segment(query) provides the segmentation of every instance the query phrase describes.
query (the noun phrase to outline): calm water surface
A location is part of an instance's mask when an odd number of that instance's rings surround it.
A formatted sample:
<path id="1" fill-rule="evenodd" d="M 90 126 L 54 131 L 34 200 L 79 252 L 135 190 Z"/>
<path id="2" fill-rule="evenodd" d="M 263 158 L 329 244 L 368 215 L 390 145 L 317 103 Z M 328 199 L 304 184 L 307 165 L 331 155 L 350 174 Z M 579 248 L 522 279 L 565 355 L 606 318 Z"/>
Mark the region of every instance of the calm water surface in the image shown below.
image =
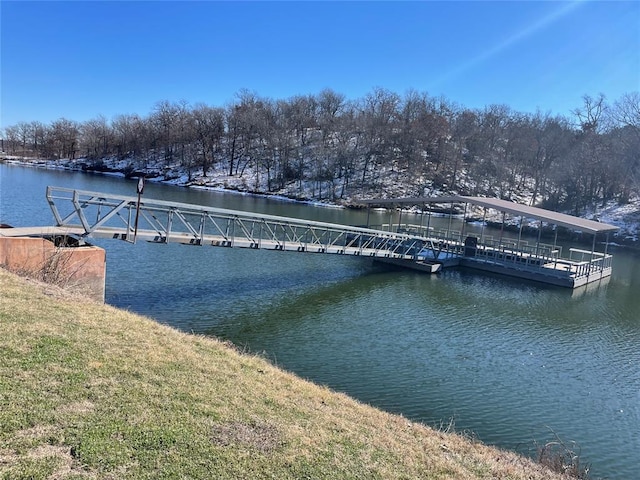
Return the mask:
<path id="1" fill-rule="evenodd" d="M 107 302 L 151 317 L 183 330 L 220 336 L 268 357 L 276 364 L 313 381 L 347 393 L 364 402 L 436 426 L 454 421 L 457 430 L 471 431 L 484 442 L 530 454 L 535 450 L 534 442 L 543 443 L 557 435 L 567 442 L 577 441 L 583 462 L 592 464 L 592 475 L 616 479 L 636 478 L 640 458 L 640 258 L 634 253 L 614 250 L 614 275 L 606 284 L 573 291 L 469 271 L 448 270 L 436 276 L 404 271 L 391 271 L 361 258 L 139 243 L 135 245 L 106 240 L 95 242 L 107 250 Z M 50 185 L 135 195 L 135 182 L 118 178 L 0 165 L 0 221 L 18 226 L 52 224 L 53 218 L 45 199 L 45 186 Z M 366 213 L 302 205 L 241 195 L 147 184 L 144 196 L 350 224 L 365 224 Z M 372 222 L 386 223 L 389 214 L 379 214 Z"/>

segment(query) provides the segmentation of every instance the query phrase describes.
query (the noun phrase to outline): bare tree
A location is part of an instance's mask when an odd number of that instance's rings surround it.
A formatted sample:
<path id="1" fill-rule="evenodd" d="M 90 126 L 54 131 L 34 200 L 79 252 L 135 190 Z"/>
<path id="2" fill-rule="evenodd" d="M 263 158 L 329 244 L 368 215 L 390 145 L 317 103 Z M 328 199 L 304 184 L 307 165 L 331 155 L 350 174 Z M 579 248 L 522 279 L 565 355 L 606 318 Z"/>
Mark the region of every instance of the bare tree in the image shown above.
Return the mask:
<path id="1" fill-rule="evenodd" d="M 535 137 L 535 151 L 530 168 L 530 174 L 533 178 L 532 203 L 536 203 L 539 195 L 544 203 L 550 201 L 550 194 L 547 190 L 547 185 L 554 172 L 559 166 L 563 159 L 567 157 L 573 137 L 567 121 L 561 117 L 552 118 L 547 115 L 543 115 L 538 112 L 531 119 Z M 557 208 L 558 196 L 554 195 L 553 202 L 549 205 L 553 208 Z"/>
<path id="2" fill-rule="evenodd" d="M 323 180 L 328 177 L 332 185 L 334 194 L 337 180 L 343 182 L 339 197 L 343 196 L 351 178 L 355 175 L 355 159 L 351 155 L 353 142 L 357 143 L 360 134 L 355 125 L 355 113 L 354 104 L 346 101 L 345 96 L 330 89 L 324 89 L 316 97 L 316 121 L 318 137 L 313 145 L 306 147 L 299 152 L 298 165 L 301 175 L 305 157 L 309 160 L 310 176 L 313 181 L 313 196 L 317 190 L 321 198 Z"/>
<path id="3" fill-rule="evenodd" d="M 623 173 L 623 179 L 620 198 L 625 203 L 629 198 L 633 190 L 640 195 L 640 92 L 633 92 L 625 95 L 616 102 L 611 110 L 611 116 L 618 126 L 612 133 L 615 137 L 614 143 L 617 156 L 621 157 L 621 162 Z"/>
<path id="4" fill-rule="evenodd" d="M 290 137 L 292 143 L 286 142 L 282 135 L 278 141 L 287 149 L 283 151 L 281 170 L 281 180 L 283 184 L 290 180 L 298 180 L 298 184 L 301 189 L 307 166 L 307 162 L 313 155 L 313 145 L 321 131 L 319 116 L 320 108 L 318 98 L 311 96 L 295 96 L 284 102 L 278 102 L 281 108 L 283 116 L 283 127 L 280 134 Z"/>
<path id="5" fill-rule="evenodd" d="M 612 116 L 620 125 L 633 127 L 638 130 L 640 136 L 640 92 L 633 92 L 623 95 L 621 99 L 614 103 L 614 106 L 612 110 Z"/>
<path id="6" fill-rule="evenodd" d="M 20 139 L 19 130 L 16 125 L 12 125 L 4 128 L 4 149 L 13 155 L 16 155 L 18 151 L 18 147 L 20 146 Z"/>
<path id="7" fill-rule="evenodd" d="M 41 156 L 47 132 L 47 128 L 42 122 L 36 121 L 32 121 L 31 124 L 32 143 L 32 147 L 33 151 L 36 156 Z"/>
<path id="8" fill-rule="evenodd" d="M 472 140 L 478 136 L 480 118 L 478 114 L 471 110 L 462 110 L 454 116 L 451 122 L 451 132 L 449 155 L 440 157 L 448 160 L 444 165 L 444 175 L 442 175 L 443 181 L 439 182 L 441 186 L 444 180 L 454 189 L 458 188 L 459 173 L 464 168 L 465 164 L 471 164 L 475 158 L 474 151 L 471 144 Z M 434 178 L 439 176 L 437 168 Z"/>
<path id="9" fill-rule="evenodd" d="M 104 116 L 100 115 L 94 119 L 89 120 L 79 125 L 79 129 L 81 137 L 81 148 L 87 157 L 95 159 L 100 158 L 104 158 L 110 154 L 114 138 L 113 131 Z"/>
<path id="10" fill-rule="evenodd" d="M 392 151 L 394 130 L 398 116 L 398 108 L 400 104 L 400 99 L 398 95 L 382 88 L 377 88 L 367 95 L 361 105 L 361 112 L 359 116 L 364 134 L 364 147 L 366 151 L 362 168 L 361 183 L 363 188 L 370 186 L 370 182 L 377 183 L 382 170 L 392 169 L 392 161 L 393 155 Z"/>
<path id="11" fill-rule="evenodd" d="M 215 157 L 222 151 L 222 141 L 225 131 L 225 126 L 224 119 L 225 113 L 223 109 L 210 107 L 204 104 L 197 104 L 190 114 L 193 116 L 195 138 L 202 161 L 203 176 L 207 176 L 209 170 L 215 163 Z"/>
<path id="12" fill-rule="evenodd" d="M 257 190 L 260 184 L 261 164 L 264 158 L 265 150 L 264 126 L 268 115 L 268 100 L 260 98 L 256 93 L 245 90 L 241 90 L 237 95 L 237 101 L 227 107 L 226 112 L 227 133 L 226 146 L 226 155 L 229 162 L 229 175 L 238 175 L 243 176 L 247 167 L 253 169 L 255 187 Z"/>
<path id="13" fill-rule="evenodd" d="M 140 144 L 145 135 L 136 128 L 136 123 L 141 121 L 137 115 L 117 115 L 112 122 L 112 126 L 114 133 L 114 142 L 117 156 L 121 159 L 129 155 L 135 155 L 140 153 Z"/>
<path id="14" fill-rule="evenodd" d="M 65 158 L 74 159 L 78 148 L 79 129 L 77 122 L 63 118 L 53 121 L 48 132 L 47 139 L 45 140 L 46 146 L 52 157 L 59 158 Z"/>
<path id="15" fill-rule="evenodd" d="M 32 136 L 32 127 L 30 123 L 22 121 L 16 125 L 18 137 L 23 157 L 24 156 L 33 156 L 32 150 L 27 148 L 28 144 L 30 147 Z"/>
<path id="16" fill-rule="evenodd" d="M 605 96 L 601 93 L 595 99 L 588 95 L 583 95 L 583 107 L 574 109 L 572 112 L 578 119 L 578 123 L 582 131 L 586 133 L 595 133 L 600 132 L 603 127 L 603 120 L 605 112 L 607 108 L 605 101 Z"/>
<path id="17" fill-rule="evenodd" d="M 344 198 L 345 194 L 353 187 L 352 181 L 357 173 L 357 165 L 358 161 L 362 156 L 362 141 L 363 135 L 362 131 L 357 128 L 357 114 L 355 105 L 352 103 L 347 103 L 343 108 L 343 112 L 337 120 L 332 148 L 335 152 L 333 170 L 335 172 L 334 176 L 340 183 L 340 191 L 339 198 Z"/>
<path id="18" fill-rule="evenodd" d="M 157 140 L 157 148 L 161 148 L 164 153 L 164 161 L 170 163 L 174 161 L 174 157 L 177 139 L 179 134 L 179 119 L 182 109 L 181 105 L 164 100 L 157 103 L 149 119 L 152 127 L 155 131 Z"/>
<path id="19" fill-rule="evenodd" d="M 478 127 L 473 137 L 468 140 L 468 147 L 474 161 L 470 164 L 469 173 L 475 185 L 475 192 L 499 196 L 504 193 L 505 179 L 508 175 L 505 168 L 506 164 L 505 158 L 507 151 L 507 141 L 506 130 L 512 113 L 509 107 L 504 105 L 491 105 L 478 113 Z"/>

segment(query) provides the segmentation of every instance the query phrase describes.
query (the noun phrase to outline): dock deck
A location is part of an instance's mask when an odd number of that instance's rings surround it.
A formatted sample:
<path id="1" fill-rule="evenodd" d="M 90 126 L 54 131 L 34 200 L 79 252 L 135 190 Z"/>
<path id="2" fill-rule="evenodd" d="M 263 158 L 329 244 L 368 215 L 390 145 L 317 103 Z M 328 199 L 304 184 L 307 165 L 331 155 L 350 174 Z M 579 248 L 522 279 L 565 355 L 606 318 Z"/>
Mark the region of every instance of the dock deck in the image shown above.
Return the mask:
<path id="1" fill-rule="evenodd" d="M 452 195 L 445 197 L 418 197 L 363 201 L 369 207 L 396 208 L 400 210 L 397 224 L 390 223 L 380 226 L 381 229 L 417 235 L 425 238 L 425 248 L 419 253 L 441 263 L 443 267 L 456 266 L 468 267 L 571 288 L 576 288 L 612 275 L 612 255 L 608 254 L 609 234 L 618 229 L 616 226 L 530 206 L 522 205 L 501 199 Z M 454 204 L 463 205 L 462 231 L 456 232 L 449 229 L 436 231 L 429 226 L 431 214 L 430 204 L 439 204 L 438 212 L 445 210 L 442 205 L 449 204 L 449 218 L 455 216 Z M 559 227 L 592 235 L 592 250 L 569 248 L 563 252 L 563 248 L 557 244 L 557 232 Z M 481 234 L 465 234 L 464 227 L 469 205 L 483 210 Z M 501 237 L 497 240 L 484 234 L 485 219 L 490 210 L 502 215 Z M 403 206 L 421 207 L 423 217 L 428 214 L 427 223 L 421 221 L 420 225 L 401 224 Z M 521 237 L 525 218 L 537 221 L 538 239 L 531 245 Z M 505 220 L 507 213 L 519 220 L 518 239 L 507 238 L 504 234 Z M 556 233 L 552 246 L 541 242 L 543 223 L 554 227 Z M 596 251 L 596 236 L 606 234 L 603 253 Z"/>
<path id="2" fill-rule="evenodd" d="M 591 282 L 610 276 L 612 272 L 612 255 L 569 247 L 565 256 L 562 247 L 542 244 L 530 245 L 523 242 L 515 247 L 513 241 L 507 239 L 502 243 L 490 240 L 482 244 L 476 243 L 477 237 L 467 237 L 465 241 L 432 235 L 425 239 L 425 246 L 418 254 L 422 261 L 441 264 L 441 268 L 462 267 L 471 268 L 571 288 L 576 288 Z M 421 270 L 425 270 L 404 261 L 394 263 Z"/>

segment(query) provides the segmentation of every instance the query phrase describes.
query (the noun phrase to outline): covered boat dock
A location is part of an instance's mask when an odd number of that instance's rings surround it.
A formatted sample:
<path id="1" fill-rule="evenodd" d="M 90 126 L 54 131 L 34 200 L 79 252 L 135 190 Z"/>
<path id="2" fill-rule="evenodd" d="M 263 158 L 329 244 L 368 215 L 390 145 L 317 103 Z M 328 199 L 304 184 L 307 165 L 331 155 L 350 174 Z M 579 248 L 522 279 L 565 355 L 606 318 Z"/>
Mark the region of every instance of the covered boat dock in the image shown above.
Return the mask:
<path id="1" fill-rule="evenodd" d="M 612 256 L 608 251 L 609 235 L 619 227 L 500 199 L 468 196 L 451 195 L 439 197 L 415 197 L 371 200 L 361 201 L 370 209 L 376 207 L 400 210 L 398 221 L 378 226 L 369 225 L 370 214 L 367 218 L 367 227 L 386 229 L 400 233 L 406 233 L 423 238 L 424 247 L 419 256 L 443 268 L 458 266 L 488 271 L 565 287 L 574 288 L 609 277 L 612 272 Z M 591 236 L 591 248 L 564 248 L 558 244 L 558 226 Z M 402 223 L 402 207 L 421 207 L 422 216 L 419 224 Z M 476 216 L 479 209 L 483 211 L 480 232 L 465 232 L 465 227 L 473 212 L 473 219 L 481 220 Z M 536 222 L 536 242 L 522 238 L 526 219 Z M 488 218 L 495 218 L 497 213 L 500 220 L 499 235 L 486 235 L 485 228 Z M 507 235 L 506 214 L 518 217 L 517 239 Z M 435 229 L 431 225 L 431 218 L 435 211 L 449 218 L 448 227 Z M 554 241 L 545 243 L 541 242 L 544 223 L 554 231 Z M 459 230 L 453 230 L 452 221 L 454 216 L 462 218 L 462 224 Z M 417 263 L 416 268 L 424 271 L 424 261 Z M 602 252 L 596 249 L 603 244 Z"/>

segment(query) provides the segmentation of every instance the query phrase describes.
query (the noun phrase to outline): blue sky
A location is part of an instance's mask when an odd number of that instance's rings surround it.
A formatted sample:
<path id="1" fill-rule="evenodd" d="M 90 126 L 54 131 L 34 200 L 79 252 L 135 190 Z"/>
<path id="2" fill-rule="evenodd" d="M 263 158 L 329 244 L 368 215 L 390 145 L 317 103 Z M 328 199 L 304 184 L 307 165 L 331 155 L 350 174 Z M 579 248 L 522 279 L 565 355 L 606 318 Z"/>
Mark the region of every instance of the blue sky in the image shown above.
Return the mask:
<path id="1" fill-rule="evenodd" d="M 467 108 L 480 108 L 493 104 L 505 104 L 519 112 L 541 112 L 571 116 L 571 110 L 582 105 L 582 96 L 604 94 L 611 103 L 626 93 L 640 90 L 640 1 L 520 1 L 326 2 L 98 1 L 41 2 L 2 0 L 0 4 L 1 38 L 0 127 L 36 120 L 48 123 L 59 118 L 83 121 L 102 115 L 109 119 L 119 114 L 148 115 L 160 100 L 225 106 L 244 88 L 269 98 L 287 98 L 300 94 L 315 94 L 328 87 L 352 99 L 361 98 L 378 86 L 402 95 L 411 89 L 445 98 Z"/>

